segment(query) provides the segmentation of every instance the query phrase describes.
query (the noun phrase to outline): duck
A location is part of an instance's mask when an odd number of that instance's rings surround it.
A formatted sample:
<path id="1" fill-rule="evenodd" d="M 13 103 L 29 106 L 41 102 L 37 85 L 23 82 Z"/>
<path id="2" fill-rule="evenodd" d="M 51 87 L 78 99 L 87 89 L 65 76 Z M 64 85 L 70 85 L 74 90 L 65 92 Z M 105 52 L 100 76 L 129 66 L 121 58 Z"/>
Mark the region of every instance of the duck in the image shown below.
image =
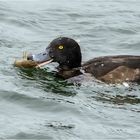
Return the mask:
<path id="1" fill-rule="evenodd" d="M 83 75 L 84 73 L 88 73 L 96 79 L 102 82 L 109 84 L 121 83 L 126 82 L 140 82 L 140 56 L 128 55 L 103 56 L 97 57 L 96 57 L 86 62 L 82 63 L 82 56 L 80 46 L 74 39 L 67 37 L 59 37 L 51 41 L 47 48 L 43 52 L 36 54 L 31 54 L 27 56 L 27 59 L 30 60 L 37 62 L 39 66 L 45 65 L 54 62 L 58 63 L 57 72 L 57 76 L 62 78 L 63 79 L 67 79 L 78 76 L 79 75 Z"/>

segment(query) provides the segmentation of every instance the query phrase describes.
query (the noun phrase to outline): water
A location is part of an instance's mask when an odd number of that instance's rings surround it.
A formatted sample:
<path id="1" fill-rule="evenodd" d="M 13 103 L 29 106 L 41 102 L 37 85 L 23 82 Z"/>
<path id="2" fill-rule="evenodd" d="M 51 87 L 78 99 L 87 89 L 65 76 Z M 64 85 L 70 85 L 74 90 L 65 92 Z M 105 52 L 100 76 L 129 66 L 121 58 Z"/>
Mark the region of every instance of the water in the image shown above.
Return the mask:
<path id="1" fill-rule="evenodd" d="M 0 80 L 0 138 L 7 139 L 30 139 L 69 140 L 109 139 L 136 139 L 140 138 L 140 86 L 136 84 L 129 84 L 129 88 L 123 85 L 107 85 L 96 81 L 82 82 L 81 86 L 71 85 L 54 77 L 52 71 L 54 64 L 47 66 L 44 69 L 36 70 L 19 69 L 12 66 L 15 59 L 21 56 L 23 51 L 36 52 L 40 52 L 45 49 L 51 40 L 59 36 L 68 36 L 80 41 L 83 57 L 83 62 L 97 56 L 108 55 L 127 54 L 140 55 L 140 2 L 135 0 L 125 1 L 127 0 L 109 0 L 105 1 L 101 0 L 75 0 L 71 1 L 63 0 L 46 0 L 23 1 L 1 0 L 0 5 Z"/>

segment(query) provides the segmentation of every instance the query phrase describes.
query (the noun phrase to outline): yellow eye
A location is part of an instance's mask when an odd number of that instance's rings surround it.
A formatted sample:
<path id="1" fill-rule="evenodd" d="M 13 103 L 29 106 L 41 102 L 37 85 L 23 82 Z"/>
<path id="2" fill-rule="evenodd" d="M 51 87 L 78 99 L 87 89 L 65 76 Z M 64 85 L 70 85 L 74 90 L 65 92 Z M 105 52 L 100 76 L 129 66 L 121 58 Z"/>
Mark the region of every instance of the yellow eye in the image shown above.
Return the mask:
<path id="1" fill-rule="evenodd" d="M 58 48 L 62 50 L 64 47 L 65 46 L 60 45 Z"/>

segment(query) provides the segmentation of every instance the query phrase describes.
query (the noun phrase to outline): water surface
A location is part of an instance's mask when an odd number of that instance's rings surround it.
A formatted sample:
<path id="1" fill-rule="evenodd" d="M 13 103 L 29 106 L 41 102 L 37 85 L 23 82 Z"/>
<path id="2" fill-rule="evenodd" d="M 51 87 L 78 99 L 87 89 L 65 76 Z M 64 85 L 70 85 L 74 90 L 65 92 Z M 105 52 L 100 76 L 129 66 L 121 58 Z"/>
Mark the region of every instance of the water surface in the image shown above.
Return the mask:
<path id="1" fill-rule="evenodd" d="M 129 84 L 129 88 L 122 85 L 108 85 L 94 81 L 83 81 L 81 86 L 72 85 L 65 82 L 54 77 L 52 71 L 54 64 L 47 66 L 43 69 L 35 69 L 31 70 L 14 68 L 13 64 L 14 60 L 22 55 L 22 51 L 39 52 L 45 49 L 51 40 L 59 36 L 68 36 L 80 41 L 79 44 L 80 44 L 83 56 L 83 62 L 97 56 L 108 55 L 129 54 L 136 55 L 140 55 L 140 2 L 135 0 L 125 1 L 127 0 L 116 0 L 101 1 L 93 0 L 76 0 L 72 1 L 62 0 L 48 0 L 12 1 L 4 0 L 0 2 L 0 65 L 0 138 L 23 139 L 29 139 L 72 140 L 101 139 L 138 139 L 140 135 L 140 86 L 136 84 Z"/>

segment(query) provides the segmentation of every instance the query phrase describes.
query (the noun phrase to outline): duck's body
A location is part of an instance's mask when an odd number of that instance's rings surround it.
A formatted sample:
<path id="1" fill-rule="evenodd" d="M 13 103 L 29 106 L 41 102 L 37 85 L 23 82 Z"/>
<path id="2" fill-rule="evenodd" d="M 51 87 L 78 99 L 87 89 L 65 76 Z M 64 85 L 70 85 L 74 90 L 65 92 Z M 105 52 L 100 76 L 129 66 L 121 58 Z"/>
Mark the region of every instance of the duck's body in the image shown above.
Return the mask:
<path id="1" fill-rule="evenodd" d="M 98 57 L 93 59 L 86 62 L 82 65 L 82 68 L 85 72 L 90 73 L 97 79 L 107 83 L 120 83 L 126 81 L 133 81 L 137 82 L 140 81 L 140 56 L 124 55 L 120 55 L 116 56 L 112 56 Z"/>
<path id="2" fill-rule="evenodd" d="M 81 52 L 80 47 L 76 41 L 72 39 L 64 37 L 60 37 L 52 41 L 46 49 L 44 53 L 42 53 L 35 55 L 29 56 L 30 61 L 31 60 L 37 61 L 40 63 L 51 60 L 59 63 L 58 71 L 57 75 L 61 76 L 62 78 L 67 79 L 75 76 L 80 75 L 84 72 L 85 73 L 89 73 L 95 77 L 97 79 L 107 83 L 121 83 L 125 81 L 130 81 L 139 82 L 140 80 L 140 56 L 124 55 L 112 56 L 98 57 L 90 60 L 81 65 Z"/>

